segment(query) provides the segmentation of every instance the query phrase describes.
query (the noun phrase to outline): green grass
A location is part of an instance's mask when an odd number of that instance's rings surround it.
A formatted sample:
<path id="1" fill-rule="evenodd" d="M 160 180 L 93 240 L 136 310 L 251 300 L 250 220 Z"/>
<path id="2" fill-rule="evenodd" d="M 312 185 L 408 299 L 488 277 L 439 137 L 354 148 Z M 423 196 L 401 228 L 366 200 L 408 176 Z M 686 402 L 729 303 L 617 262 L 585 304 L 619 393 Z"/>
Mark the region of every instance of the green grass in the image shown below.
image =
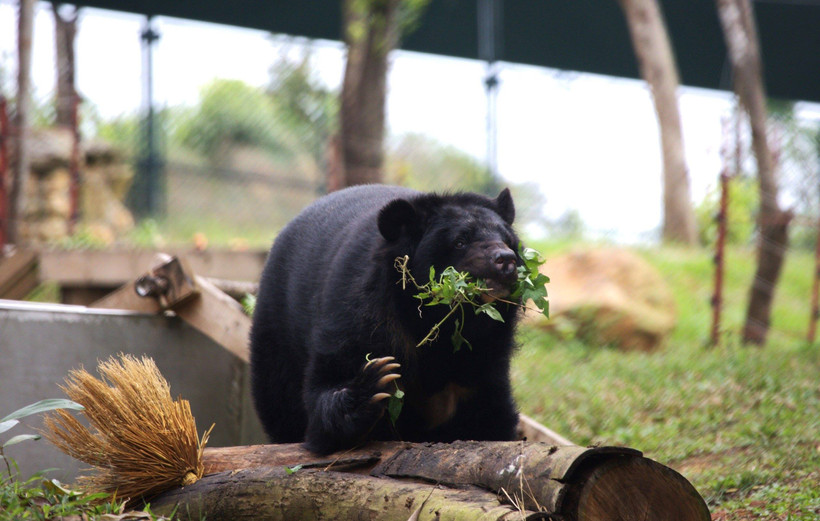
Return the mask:
<path id="1" fill-rule="evenodd" d="M 122 512 L 121 504 L 106 498 L 105 494 L 85 495 L 68 490 L 55 481 L 47 479 L 43 474 L 36 474 L 24 482 L 6 475 L 0 476 L 0 520 L 41 520 L 60 519 L 70 516 L 86 516 L 82 519 L 100 519 L 104 516 L 113 516 L 108 519 L 117 519 Z"/>
<path id="2" fill-rule="evenodd" d="M 790 251 L 776 294 L 769 340 L 764 348 L 742 346 L 738 340 L 754 266 L 754 252 L 734 249 L 727 256 L 724 323 L 721 345 L 713 349 L 706 345 L 710 329 L 713 268 L 709 251 L 667 248 L 639 252 L 661 271 L 676 296 L 678 325 L 662 349 L 653 353 L 627 352 L 558 339 L 535 329 L 521 330 L 522 348 L 514 363 L 513 375 L 520 409 L 577 443 L 625 445 L 641 450 L 648 457 L 675 468 L 696 486 L 717 518 L 727 520 L 757 519 L 804 520 L 820 518 L 820 346 L 806 344 L 813 257 L 808 253 Z M 548 257 L 565 248 L 544 248 Z"/>

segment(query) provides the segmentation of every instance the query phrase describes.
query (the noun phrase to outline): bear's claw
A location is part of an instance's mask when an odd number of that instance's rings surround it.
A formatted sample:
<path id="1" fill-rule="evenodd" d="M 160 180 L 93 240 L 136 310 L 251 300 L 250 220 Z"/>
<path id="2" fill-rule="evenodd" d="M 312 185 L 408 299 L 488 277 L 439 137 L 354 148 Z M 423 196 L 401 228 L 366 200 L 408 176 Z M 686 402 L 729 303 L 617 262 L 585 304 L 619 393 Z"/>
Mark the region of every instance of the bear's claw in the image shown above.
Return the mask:
<path id="1" fill-rule="evenodd" d="M 372 405 L 392 396 L 391 394 L 385 391 L 389 383 L 401 377 L 401 375 L 394 371 L 401 367 L 401 364 L 395 362 L 395 358 L 391 356 L 387 356 L 370 360 L 362 367 L 360 379 L 365 386 L 369 385 L 363 382 L 369 382 L 374 392 L 369 400 Z"/>

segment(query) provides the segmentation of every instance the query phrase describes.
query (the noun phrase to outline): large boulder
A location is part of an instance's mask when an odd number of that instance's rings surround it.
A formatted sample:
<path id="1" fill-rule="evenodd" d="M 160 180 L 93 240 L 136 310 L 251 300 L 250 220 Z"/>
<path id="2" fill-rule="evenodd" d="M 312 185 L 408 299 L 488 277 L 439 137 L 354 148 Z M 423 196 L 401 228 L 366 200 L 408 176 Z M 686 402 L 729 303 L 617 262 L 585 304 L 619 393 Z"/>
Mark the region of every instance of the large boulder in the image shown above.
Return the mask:
<path id="1" fill-rule="evenodd" d="M 611 345 L 624 349 L 653 350 L 660 346 L 675 325 L 676 315 L 674 299 L 670 289 L 657 270 L 636 254 L 623 249 L 608 248 L 579 250 L 548 260 L 541 270 L 552 279 L 548 286 L 551 319 L 533 318 L 537 325 L 556 331 L 580 337 L 589 342 L 604 345 Z"/>

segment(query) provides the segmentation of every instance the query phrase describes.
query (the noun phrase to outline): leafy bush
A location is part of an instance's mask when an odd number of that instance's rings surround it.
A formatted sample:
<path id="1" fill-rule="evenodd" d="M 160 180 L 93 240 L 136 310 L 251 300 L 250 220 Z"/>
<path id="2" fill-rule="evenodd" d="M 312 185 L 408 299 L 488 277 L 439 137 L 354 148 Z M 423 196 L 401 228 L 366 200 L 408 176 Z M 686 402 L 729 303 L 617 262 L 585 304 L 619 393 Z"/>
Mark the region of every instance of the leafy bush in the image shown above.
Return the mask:
<path id="1" fill-rule="evenodd" d="M 216 157 L 223 151 L 225 146 L 236 145 L 246 145 L 275 150 L 279 148 L 276 134 L 273 104 L 261 89 L 250 86 L 239 80 L 214 80 L 202 89 L 198 105 L 189 111 L 180 114 L 175 136 L 182 144 L 208 157 Z"/>

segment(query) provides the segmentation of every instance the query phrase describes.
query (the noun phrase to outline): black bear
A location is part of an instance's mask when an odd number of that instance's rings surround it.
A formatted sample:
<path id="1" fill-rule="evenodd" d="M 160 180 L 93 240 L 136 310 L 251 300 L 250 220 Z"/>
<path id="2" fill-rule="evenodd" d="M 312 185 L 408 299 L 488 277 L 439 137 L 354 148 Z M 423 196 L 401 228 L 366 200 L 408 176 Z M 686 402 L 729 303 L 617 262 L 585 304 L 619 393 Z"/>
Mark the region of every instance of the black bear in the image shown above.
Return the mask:
<path id="1" fill-rule="evenodd" d="M 340 190 L 320 199 L 301 212 L 276 238 L 262 274 L 251 333 L 251 373 L 253 398 L 260 420 L 272 442 L 304 442 L 307 449 L 320 454 L 351 447 L 368 439 L 416 441 L 514 440 L 518 416 L 511 392 L 509 371 L 518 306 L 498 300 L 494 303 L 505 321 L 497 321 L 483 314 L 465 313 L 462 335 L 469 342 L 456 351 L 451 340 L 455 320 L 447 320 L 433 344 L 416 345 L 448 311 L 448 306 L 421 307 L 414 288 L 402 288 L 394 259 L 408 254 L 410 272 L 421 283 L 427 282 L 431 265 L 440 274 L 448 265 L 484 280 L 496 298 L 508 295 L 517 278 L 519 240 L 511 227 L 516 212 L 508 189 L 494 199 L 471 193 L 440 195 L 381 185 L 366 185 Z M 385 413 L 387 398 L 399 387 L 405 392 L 403 407 L 394 425 Z"/>

